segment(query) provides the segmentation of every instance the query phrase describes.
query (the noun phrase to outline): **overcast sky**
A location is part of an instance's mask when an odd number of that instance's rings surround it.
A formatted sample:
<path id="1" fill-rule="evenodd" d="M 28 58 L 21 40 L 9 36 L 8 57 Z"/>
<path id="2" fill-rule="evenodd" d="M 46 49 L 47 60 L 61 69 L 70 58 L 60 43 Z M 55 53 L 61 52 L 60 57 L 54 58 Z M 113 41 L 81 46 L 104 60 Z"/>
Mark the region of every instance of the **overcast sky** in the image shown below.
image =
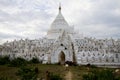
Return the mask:
<path id="1" fill-rule="evenodd" d="M 23 39 L 27 38 L 34 39 L 38 39 L 46 35 L 47 30 L 50 28 L 50 25 L 57 15 L 58 14 L 58 10 L 59 2 L 61 2 L 62 8 L 62 13 L 69 25 L 74 25 L 75 29 L 75 30 L 79 31 L 80 34 L 84 34 L 84 36 L 89 36 L 99 38 L 112 38 L 110 37 L 116 38 L 120 38 L 120 0 L 0 0 L 0 44 L 8 40 L 10 41 L 14 39 L 18 39 L 16 40 L 23 38 Z"/>

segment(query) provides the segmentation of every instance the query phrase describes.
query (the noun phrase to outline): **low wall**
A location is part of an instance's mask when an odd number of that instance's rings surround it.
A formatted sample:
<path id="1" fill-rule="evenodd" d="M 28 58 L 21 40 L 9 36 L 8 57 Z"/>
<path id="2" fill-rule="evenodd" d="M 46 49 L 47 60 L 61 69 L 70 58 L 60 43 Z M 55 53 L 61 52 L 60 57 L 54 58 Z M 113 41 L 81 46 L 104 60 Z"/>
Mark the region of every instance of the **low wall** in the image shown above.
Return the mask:
<path id="1" fill-rule="evenodd" d="M 86 64 L 94 65 L 99 67 L 103 67 L 116 68 L 120 68 L 120 63 L 81 63 L 78 65 L 88 65 Z"/>

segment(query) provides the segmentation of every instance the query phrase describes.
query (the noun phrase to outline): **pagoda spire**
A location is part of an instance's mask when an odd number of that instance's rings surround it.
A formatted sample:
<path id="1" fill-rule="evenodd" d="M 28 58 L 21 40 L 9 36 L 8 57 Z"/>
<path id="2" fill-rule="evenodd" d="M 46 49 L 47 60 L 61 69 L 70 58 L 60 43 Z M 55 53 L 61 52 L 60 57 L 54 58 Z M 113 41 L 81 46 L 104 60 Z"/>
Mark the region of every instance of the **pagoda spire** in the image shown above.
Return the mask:
<path id="1" fill-rule="evenodd" d="M 61 13 L 61 3 L 59 3 L 59 13 Z"/>

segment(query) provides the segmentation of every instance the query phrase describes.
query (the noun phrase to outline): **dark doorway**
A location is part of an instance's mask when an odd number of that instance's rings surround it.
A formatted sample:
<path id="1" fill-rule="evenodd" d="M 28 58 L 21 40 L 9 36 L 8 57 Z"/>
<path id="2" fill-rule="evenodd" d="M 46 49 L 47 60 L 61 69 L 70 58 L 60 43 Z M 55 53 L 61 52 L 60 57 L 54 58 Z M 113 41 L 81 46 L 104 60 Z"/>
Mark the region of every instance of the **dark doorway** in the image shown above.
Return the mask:
<path id="1" fill-rule="evenodd" d="M 59 56 L 59 62 L 60 64 L 64 64 L 65 62 L 65 55 L 63 51 L 62 50 Z"/>

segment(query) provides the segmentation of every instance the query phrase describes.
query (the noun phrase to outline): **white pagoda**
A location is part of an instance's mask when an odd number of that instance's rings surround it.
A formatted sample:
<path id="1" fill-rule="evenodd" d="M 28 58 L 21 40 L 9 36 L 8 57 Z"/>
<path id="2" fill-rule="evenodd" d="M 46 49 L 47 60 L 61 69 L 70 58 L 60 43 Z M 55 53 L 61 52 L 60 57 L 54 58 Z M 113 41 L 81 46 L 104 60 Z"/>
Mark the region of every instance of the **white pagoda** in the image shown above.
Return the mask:
<path id="1" fill-rule="evenodd" d="M 99 39 L 84 37 L 76 33 L 75 32 L 73 27 L 69 26 L 69 25 L 64 18 L 61 12 L 61 5 L 59 8 L 59 12 L 57 16 L 51 25 L 49 29 L 45 38 L 34 40 L 25 39 L 25 40 L 22 39 L 17 41 L 15 40 L 12 42 L 7 42 L 0 46 L 0 56 L 4 56 L 8 55 L 9 57 L 13 59 L 19 57 L 23 58 L 27 60 L 30 60 L 35 57 L 36 58 L 37 58 L 43 63 L 50 63 L 54 64 L 55 63 L 59 63 L 63 64 L 67 61 L 75 62 L 76 63 L 80 65 L 92 64 L 95 65 L 104 66 L 102 65 L 113 66 L 120 66 L 120 39 L 115 40 L 111 38 L 112 39 Z"/>

